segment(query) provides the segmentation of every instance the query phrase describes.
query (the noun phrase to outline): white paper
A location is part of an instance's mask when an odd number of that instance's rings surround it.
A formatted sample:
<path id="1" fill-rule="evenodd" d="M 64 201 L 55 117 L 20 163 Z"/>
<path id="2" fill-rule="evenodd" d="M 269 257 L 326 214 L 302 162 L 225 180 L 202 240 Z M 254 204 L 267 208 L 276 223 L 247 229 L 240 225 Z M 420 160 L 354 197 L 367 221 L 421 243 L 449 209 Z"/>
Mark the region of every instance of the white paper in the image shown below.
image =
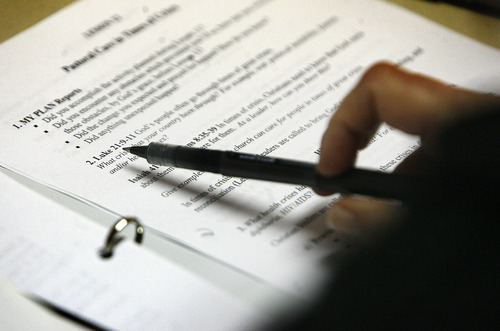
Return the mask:
<path id="1" fill-rule="evenodd" d="M 0 66 L 1 106 L 0 161 L 6 166 L 54 187 L 124 215 L 136 215 L 146 225 L 198 250 L 288 291 L 308 297 L 322 275 L 321 260 L 349 246 L 349 240 L 323 224 L 324 213 L 339 197 L 319 198 L 307 187 L 251 181 L 186 170 L 152 166 L 120 150 L 125 146 L 146 144 L 153 141 L 317 161 L 320 138 L 329 118 L 348 91 L 371 64 L 381 60 L 388 60 L 454 84 L 494 92 L 500 91 L 500 56 L 497 50 L 478 44 L 399 9 L 378 1 L 290 1 L 286 0 L 157 2 L 88 0 L 79 2 L 32 29 L 1 45 Z M 359 154 L 358 166 L 389 171 L 419 146 L 419 140 L 384 126 L 372 140 L 368 149 Z"/>
<path id="2" fill-rule="evenodd" d="M 59 315 L 53 313 L 31 300 L 20 295 L 17 288 L 13 286 L 11 282 L 0 275 L 0 297 L 2 304 L 0 307 L 0 322 L 3 330 L 66 330 L 71 331 L 88 329 L 83 326 L 66 319 L 61 319 Z M 31 318 L 26 318 L 27 315 Z"/>
<path id="3" fill-rule="evenodd" d="M 245 303 L 217 289 L 204 280 L 142 247 L 127 241 L 121 242 L 112 259 L 102 260 L 98 254 L 98 248 L 102 247 L 108 230 L 88 219 L 27 188 L 0 172 L 0 206 L 2 210 L 2 221 L 0 225 L 0 274 L 9 279 L 26 294 L 44 299 L 52 304 L 101 328 L 121 330 L 183 330 L 222 330 L 251 329 L 265 320 L 263 316 Z M 26 314 L 34 308 L 28 310 L 22 306 L 15 306 L 19 314 Z M 12 199 L 16 196 L 24 199 Z M 33 319 L 38 318 L 30 314 Z M 44 325 L 51 325 L 48 321 Z"/>

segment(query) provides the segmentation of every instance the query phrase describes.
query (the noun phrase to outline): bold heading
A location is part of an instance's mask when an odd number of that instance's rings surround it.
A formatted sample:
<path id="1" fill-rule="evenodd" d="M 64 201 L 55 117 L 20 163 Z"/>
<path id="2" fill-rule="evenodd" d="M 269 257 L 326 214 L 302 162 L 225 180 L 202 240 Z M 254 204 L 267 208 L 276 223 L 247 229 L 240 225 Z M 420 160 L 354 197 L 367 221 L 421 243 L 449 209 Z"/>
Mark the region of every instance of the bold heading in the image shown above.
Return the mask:
<path id="1" fill-rule="evenodd" d="M 83 56 L 77 59 L 70 64 L 61 67 L 62 71 L 69 73 L 79 68 L 86 63 L 87 63 L 106 53 L 110 50 L 125 42 L 127 38 L 131 38 L 145 31 L 162 20 L 173 14 L 179 10 L 179 6 L 175 4 L 154 13 L 148 16 L 147 19 L 139 24 L 124 30 L 118 35 L 112 38 L 107 42 L 97 46 L 90 50 Z M 115 14 L 112 19 L 104 21 L 97 26 L 86 31 L 88 34 L 90 30 L 94 33 L 107 27 L 113 23 L 120 21 L 121 17 Z"/>
<path id="2" fill-rule="evenodd" d="M 69 93 L 59 98 L 56 98 L 42 107 L 37 109 L 31 113 L 25 116 L 16 123 L 12 124 L 15 128 L 19 129 L 35 120 L 37 118 L 44 116 L 48 112 L 52 110 L 58 106 L 70 100 L 74 97 L 83 92 L 78 87 Z"/>

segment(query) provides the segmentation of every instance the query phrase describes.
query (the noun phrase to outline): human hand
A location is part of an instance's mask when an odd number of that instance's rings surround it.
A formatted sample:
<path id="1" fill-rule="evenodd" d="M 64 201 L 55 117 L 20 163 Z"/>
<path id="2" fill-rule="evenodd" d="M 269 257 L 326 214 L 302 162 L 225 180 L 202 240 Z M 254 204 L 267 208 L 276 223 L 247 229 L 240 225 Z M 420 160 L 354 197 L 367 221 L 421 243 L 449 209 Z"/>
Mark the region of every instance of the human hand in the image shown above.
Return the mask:
<path id="1" fill-rule="evenodd" d="M 487 105 L 499 101 L 496 97 L 453 87 L 425 76 L 408 72 L 389 63 L 379 63 L 367 70 L 356 87 L 348 94 L 332 118 L 323 136 L 319 163 L 317 169 L 320 174 L 327 176 L 333 176 L 353 167 L 358 150 L 365 147 L 381 123 L 384 122 L 407 133 L 421 136 L 422 147 L 411 155 L 397 167 L 396 171 L 411 172 L 412 165 L 417 165 L 428 140 L 444 125 L 480 109 L 485 109 Z M 337 229 L 364 235 L 375 234 L 387 228 L 401 211 L 401 206 L 387 201 L 372 199 L 362 199 L 349 197 L 341 200 L 332 207 L 327 218 L 330 224 Z"/>

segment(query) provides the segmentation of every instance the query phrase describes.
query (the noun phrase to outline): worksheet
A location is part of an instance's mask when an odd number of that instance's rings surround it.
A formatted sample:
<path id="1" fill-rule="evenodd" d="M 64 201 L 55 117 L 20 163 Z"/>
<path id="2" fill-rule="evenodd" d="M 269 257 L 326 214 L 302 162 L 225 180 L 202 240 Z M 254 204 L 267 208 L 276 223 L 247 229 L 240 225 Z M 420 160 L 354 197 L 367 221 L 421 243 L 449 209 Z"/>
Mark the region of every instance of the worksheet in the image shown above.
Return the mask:
<path id="1" fill-rule="evenodd" d="M 382 1 L 258 0 L 222 1 L 111 1 L 87 0 L 77 2 L 41 23 L 0 45 L 0 164 L 61 191 L 121 215 L 138 217 L 150 232 L 156 232 L 272 285 L 303 297 L 310 297 L 325 276 L 322 262 L 351 247 L 349 236 L 324 225 L 325 213 L 341 196 L 319 197 L 309 187 L 249 180 L 196 171 L 155 166 L 126 152 L 121 148 L 161 142 L 204 148 L 234 151 L 314 162 L 318 161 L 320 139 L 330 117 L 367 68 L 379 61 L 390 61 L 407 69 L 434 76 L 448 83 L 492 93 L 500 91 L 500 51 L 475 42 Z M 357 167 L 389 172 L 420 146 L 420 140 L 383 125 L 358 157 Z"/>

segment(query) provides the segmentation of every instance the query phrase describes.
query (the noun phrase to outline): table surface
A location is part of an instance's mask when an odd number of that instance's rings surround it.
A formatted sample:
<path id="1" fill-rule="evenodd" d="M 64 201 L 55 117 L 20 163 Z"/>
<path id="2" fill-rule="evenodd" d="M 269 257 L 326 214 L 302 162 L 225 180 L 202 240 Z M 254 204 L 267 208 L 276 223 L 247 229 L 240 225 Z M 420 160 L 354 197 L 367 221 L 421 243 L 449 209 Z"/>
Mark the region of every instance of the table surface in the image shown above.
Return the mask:
<path id="1" fill-rule="evenodd" d="M 440 2 L 420 0 L 385 0 L 399 5 L 472 38 L 500 49 L 500 19 L 493 16 Z M 51 14 L 73 2 L 75 0 L 0 0 L 0 42 L 4 41 L 27 28 Z"/>

